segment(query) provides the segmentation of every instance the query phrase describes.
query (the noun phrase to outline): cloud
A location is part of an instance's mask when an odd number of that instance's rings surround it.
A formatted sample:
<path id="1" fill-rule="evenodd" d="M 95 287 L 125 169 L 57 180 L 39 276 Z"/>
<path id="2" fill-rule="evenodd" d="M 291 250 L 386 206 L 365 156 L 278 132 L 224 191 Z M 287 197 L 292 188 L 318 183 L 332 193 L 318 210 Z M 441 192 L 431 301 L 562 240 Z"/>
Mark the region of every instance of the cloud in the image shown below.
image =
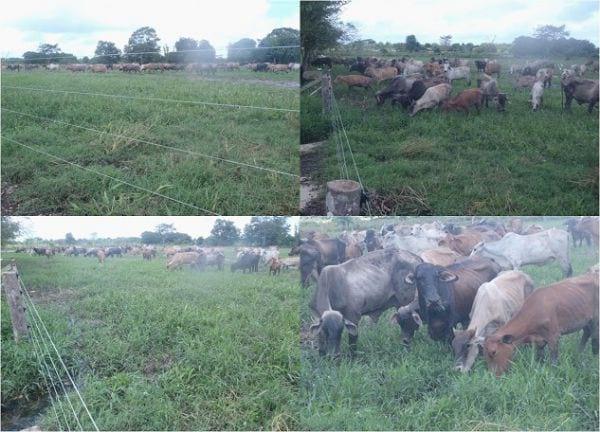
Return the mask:
<path id="1" fill-rule="evenodd" d="M 407 35 L 415 34 L 420 42 L 438 42 L 440 35 L 452 34 L 454 42 L 464 43 L 468 42 L 479 43 L 492 41 L 506 43 L 512 42 L 516 36 L 531 34 L 537 26 L 547 24 L 560 25 L 565 24 L 572 37 L 589 40 L 598 45 L 598 2 L 583 0 L 572 1 L 558 0 L 489 0 L 477 2 L 470 0 L 455 0 L 450 2 L 438 0 L 405 0 L 392 2 L 381 0 L 354 0 L 342 10 L 341 19 L 356 25 L 359 31 L 359 37 L 392 42 L 404 41 Z"/>
<path id="2" fill-rule="evenodd" d="M 158 7 L 146 0 L 105 0 L 101 2 L 94 0 L 55 0 L 43 3 L 36 0 L 20 0 L 17 6 L 4 10 L 0 18 L 1 54 L 19 55 L 28 50 L 35 50 L 40 43 L 58 43 L 63 52 L 70 52 L 79 56 L 92 55 L 98 40 L 111 40 L 122 49 L 133 31 L 142 26 L 152 26 L 157 32 L 161 46 L 167 45 L 172 48 L 176 40 L 183 36 L 209 40 L 218 50 L 244 37 L 257 39 L 265 36 L 273 29 L 279 27 L 299 28 L 299 8 L 263 0 L 222 0 L 211 2 L 180 0 L 171 0 Z M 223 48 L 219 53 L 226 53 Z"/>

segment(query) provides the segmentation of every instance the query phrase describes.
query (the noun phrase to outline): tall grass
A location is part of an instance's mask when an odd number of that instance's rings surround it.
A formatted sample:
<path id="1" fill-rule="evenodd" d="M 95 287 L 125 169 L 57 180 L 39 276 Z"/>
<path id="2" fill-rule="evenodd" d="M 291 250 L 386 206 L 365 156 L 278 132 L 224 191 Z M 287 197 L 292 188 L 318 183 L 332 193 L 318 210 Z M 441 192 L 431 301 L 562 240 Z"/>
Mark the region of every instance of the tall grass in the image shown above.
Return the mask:
<path id="1" fill-rule="evenodd" d="M 3 111 L 3 135 L 94 170 L 219 214 L 292 214 L 297 212 L 298 185 L 295 178 L 165 149 L 123 137 L 130 137 L 176 148 L 295 174 L 299 171 L 297 150 L 299 123 L 298 113 L 227 108 L 153 101 L 120 99 L 86 95 L 51 93 L 7 88 L 15 86 L 191 101 L 199 101 L 280 108 L 298 109 L 298 91 L 283 85 L 294 81 L 293 75 L 261 74 L 250 75 L 246 70 L 212 78 L 201 78 L 180 74 L 131 75 L 118 72 L 103 74 L 81 74 L 38 72 L 3 74 L 2 108 L 37 116 L 50 118 L 107 132 L 102 134 Z M 136 215 L 155 214 L 197 214 L 198 211 L 54 160 L 5 140 L 2 147 L 3 190 L 6 214 Z"/>
<path id="2" fill-rule="evenodd" d="M 389 102 L 383 107 L 376 106 L 374 95 L 386 82 L 372 90 L 350 89 L 341 84 L 333 87 L 359 171 L 366 188 L 388 197 L 402 195 L 406 187 L 423 197 L 426 205 L 414 206 L 401 199 L 396 199 L 390 214 L 496 215 L 571 214 L 598 214 L 598 111 L 588 115 L 585 107 L 574 104 L 570 113 L 562 111 L 559 77 L 555 76 L 552 88 L 545 90 L 543 108 L 538 112 L 531 112 L 529 90 L 514 91 L 508 72 L 510 64 L 519 60 L 503 59 L 499 88 L 510 97 L 506 112 L 500 113 L 492 107 L 482 110 L 480 114 L 444 113 L 437 109 L 421 112 L 411 119 L 401 108 L 390 106 Z M 323 127 L 318 96 L 302 96 L 301 135 L 316 139 L 325 139 L 329 131 Z M 329 138 L 325 178 L 332 179 L 339 177 L 334 138 Z M 464 80 L 453 83 L 452 96 L 469 87 Z M 334 66 L 332 77 L 351 73 L 342 66 Z M 476 73 L 472 71 L 472 88 L 476 85 Z"/>
<path id="3" fill-rule="evenodd" d="M 139 257 L 108 259 L 103 266 L 89 258 L 56 256 L 50 259 L 8 254 L 7 258 L 15 258 L 23 279 L 73 374 L 99 428 L 106 430 L 279 429 L 298 427 L 297 392 L 299 365 L 297 273 L 290 271 L 274 278 L 263 271 L 257 274 L 188 270 L 167 272 L 163 258 L 146 263 Z M 32 347 L 27 343 L 16 346 L 12 343 L 6 305 L 2 301 L 3 408 L 19 409 L 19 402 L 42 395 L 41 379 L 32 360 Z M 56 428 L 53 412 L 48 407 L 43 414 L 42 428 Z M 85 428 L 92 427 L 77 404 Z"/>

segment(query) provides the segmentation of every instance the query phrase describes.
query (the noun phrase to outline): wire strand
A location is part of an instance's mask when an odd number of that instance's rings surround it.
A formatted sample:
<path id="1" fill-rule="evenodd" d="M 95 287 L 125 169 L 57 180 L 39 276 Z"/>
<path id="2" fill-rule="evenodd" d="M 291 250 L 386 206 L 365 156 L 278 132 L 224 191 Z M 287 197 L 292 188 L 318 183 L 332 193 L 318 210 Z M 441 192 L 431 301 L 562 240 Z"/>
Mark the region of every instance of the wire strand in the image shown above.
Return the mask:
<path id="1" fill-rule="evenodd" d="M 2 110 L 20 115 L 26 116 L 56 123 L 97 133 L 140 142 L 146 144 L 168 149 L 174 151 L 185 153 L 190 155 L 197 156 L 241 166 L 269 172 L 290 177 L 298 178 L 300 176 L 295 174 L 251 164 L 236 161 L 190 150 L 182 149 L 153 142 L 129 136 L 99 130 L 80 125 L 73 124 L 59 120 L 35 115 L 5 108 L 0 108 Z"/>
<path id="2" fill-rule="evenodd" d="M 69 94 L 83 95 L 103 97 L 109 97 L 121 99 L 140 100 L 159 102 L 176 103 L 185 103 L 189 104 L 216 107 L 222 107 L 238 109 L 253 109 L 269 111 L 274 111 L 300 113 L 300 109 L 293 109 L 266 107 L 247 105 L 228 104 L 222 103 L 185 100 L 169 99 L 149 97 L 144 97 L 99 93 L 71 91 L 55 89 L 48 89 L 29 87 L 3 85 L 2 88 L 32 91 Z"/>
<path id="3" fill-rule="evenodd" d="M 160 193 L 133 184 L 98 171 L 88 168 L 67 160 L 46 152 L 37 148 L 32 147 L 12 139 L 3 136 L 2 138 L 26 148 L 44 155 L 79 168 L 113 180 L 137 189 L 160 197 L 197 210 L 207 213 L 211 215 L 220 216 L 220 214 L 211 211 L 189 203 L 184 202 Z"/>

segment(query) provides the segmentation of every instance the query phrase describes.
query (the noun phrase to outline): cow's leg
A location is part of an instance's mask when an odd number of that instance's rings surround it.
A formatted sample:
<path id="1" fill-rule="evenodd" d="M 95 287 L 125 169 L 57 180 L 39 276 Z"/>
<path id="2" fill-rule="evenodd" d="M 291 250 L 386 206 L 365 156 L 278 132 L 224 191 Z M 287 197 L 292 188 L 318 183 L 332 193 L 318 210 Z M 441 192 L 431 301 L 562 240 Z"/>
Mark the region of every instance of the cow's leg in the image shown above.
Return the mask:
<path id="1" fill-rule="evenodd" d="M 545 353 L 545 349 L 546 343 L 544 340 L 543 342 L 539 342 L 535 344 L 536 354 L 536 360 L 540 362 L 544 362 Z"/>
<path id="2" fill-rule="evenodd" d="M 578 352 L 582 353 L 584 349 L 587 342 L 591 335 L 592 329 L 592 323 L 591 322 L 584 326 L 581 338 L 578 347 Z"/>
<path id="3" fill-rule="evenodd" d="M 358 334 L 354 335 L 348 333 L 348 337 L 350 352 L 351 357 L 355 357 L 357 349 L 357 346 Z"/>
<path id="4" fill-rule="evenodd" d="M 558 363 L 559 355 L 559 345 L 558 336 L 555 337 L 548 341 L 548 348 L 549 346 L 551 364 L 555 367 Z"/>
<path id="5" fill-rule="evenodd" d="M 595 105 L 595 101 L 594 101 L 590 102 L 590 103 L 588 107 L 588 113 L 592 113 L 593 109 Z"/>

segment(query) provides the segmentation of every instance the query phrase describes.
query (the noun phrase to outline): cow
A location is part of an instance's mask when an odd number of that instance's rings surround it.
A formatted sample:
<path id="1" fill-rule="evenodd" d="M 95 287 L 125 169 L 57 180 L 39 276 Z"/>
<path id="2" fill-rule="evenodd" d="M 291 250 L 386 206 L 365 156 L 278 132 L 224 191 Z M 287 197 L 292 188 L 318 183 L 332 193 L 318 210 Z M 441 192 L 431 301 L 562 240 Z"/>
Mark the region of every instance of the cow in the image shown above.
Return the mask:
<path id="1" fill-rule="evenodd" d="M 438 246 L 438 241 L 434 239 L 425 237 L 418 237 L 410 235 L 405 236 L 401 236 L 394 232 L 388 232 L 383 238 L 383 245 L 384 249 L 398 249 L 410 251 L 415 254 L 419 254 L 427 250 L 435 248 Z"/>
<path id="2" fill-rule="evenodd" d="M 115 256 L 122 257 L 124 251 L 123 250 L 121 247 L 107 247 L 105 251 L 107 259 L 108 257 Z"/>
<path id="3" fill-rule="evenodd" d="M 453 110 L 457 111 L 461 110 L 468 114 L 471 107 L 474 107 L 479 114 L 482 104 L 483 106 L 483 94 L 482 89 L 476 88 L 474 89 L 466 89 L 453 98 L 445 101 L 441 104 L 441 109 L 446 112 Z"/>
<path id="4" fill-rule="evenodd" d="M 406 275 L 405 282 L 416 287 L 418 298 L 418 313 L 422 321 L 428 324 L 428 335 L 434 340 L 451 342 L 452 336 L 452 329 L 460 322 L 465 329 L 469 322 L 469 316 L 475 296 L 479 287 L 485 282 L 492 280 L 501 270 L 500 266 L 492 260 L 481 258 L 466 258 L 456 263 L 446 267 L 425 263 L 419 264 L 414 271 Z"/>
<path id="5" fill-rule="evenodd" d="M 536 80 L 539 81 L 543 82 L 543 87 L 546 88 L 546 87 L 550 88 L 553 75 L 554 72 L 552 68 L 540 68 L 536 73 Z"/>
<path id="6" fill-rule="evenodd" d="M 196 269 L 200 269 L 205 263 L 205 254 L 201 252 L 177 252 L 168 260 L 167 265 L 167 270 L 172 270 L 177 269 L 185 265 L 188 265 L 192 268 Z"/>
<path id="7" fill-rule="evenodd" d="M 125 63 L 120 66 L 121 71 L 129 73 L 132 72 L 141 72 L 141 67 L 139 64 L 135 63 Z"/>
<path id="8" fill-rule="evenodd" d="M 269 268 L 269 274 L 274 276 L 279 274 L 283 265 L 281 261 L 279 259 L 275 258 L 271 258 L 268 262 Z"/>
<path id="9" fill-rule="evenodd" d="M 341 75 L 336 77 L 333 83 L 336 84 L 340 83 L 347 84 L 348 88 L 355 87 L 360 87 L 364 88 L 369 89 L 373 82 L 372 78 L 360 75 L 349 75 L 341 76 Z"/>
<path id="10" fill-rule="evenodd" d="M 488 75 L 496 74 L 498 78 L 500 77 L 501 67 L 500 63 L 496 60 L 492 60 L 487 63 L 485 67 L 484 72 Z"/>
<path id="11" fill-rule="evenodd" d="M 88 69 L 88 65 L 86 64 L 70 64 L 66 66 L 66 69 L 72 72 L 84 72 Z"/>
<path id="12" fill-rule="evenodd" d="M 425 250 L 419 254 L 420 257 L 424 262 L 439 266 L 448 266 L 453 264 L 463 258 L 460 254 L 446 247 L 439 247 L 433 249 Z"/>
<path id="13" fill-rule="evenodd" d="M 522 344 L 535 344 L 538 360 L 542 360 L 545 346 L 549 346 L 551 361 L 555 365 L 558 361 L 558 350 L 560 336 L 583 330 L 579 346 L 580 353 L 585 347 L 587 340 L 591 338 L 592 353 L 598 355 L 599 338 L 598 329 L 598 294 L 599 288 L 597 271 L 589 271 L 582 275 L 566 279 L 536 290 L 529 296 L 515 316 L 484 341 L 484 354 L 489 369 L 499 376 L 508 370 L 515 349 Z"/>
<path id="14" fill-rule="evenodd" d="M 544 87 L 543 81 L 536 81 L 533 86 L 531 92 L 531 97 L 532 111 L 537 111 L 541 107 L 543 99 Z"/>
<path id="15" fill-rule="evenodd" d="M 142 250 L 142 254 L 143 260 L 151 260 L 156 257 L 156 250 L 153 248 L 143 248 Z"/>
<path id="16" fill-rule="evenodd" d="M 376 97 L 377 105 L 383 104 L 388 97 L 392 97 L 394 94 L 405 93 L 409 91 L 413 84 L 416 80 L 416 78 L 412 79 L 402 76 L 394 77 L 387 87 L 382 90 L 378 91 L 375 96 Z"/>
<path id="17" fill-rule="evenodd" d="M 215 250 L 205 251 L 206 257 L 206 261 L 205 263 L 207 266 L 212 265 L 216 267 L 220 271 L 224 269 L 225 256 L 222 252 Z"/>
<path id="18" fill-rule="evenodd" d="M 365 75 L 372 78 L 377 82 L 383 81 L 388 79 L 392 79 L 398 75 L 398 70 L 394 67 L 386 67 L 380 68 L 368 67 L 364 73 Z"/>
<path id="19" fill-rule="evenodd" d="M 461 234 L 455 235 L 447 234 L 445 238 L 440 240 L 438 244 L 439 246 L 446 247 L 463 256 L 470 256 L 474 246 L 481 242 L 484 238 L 482 233 L 474 231 L 466 231 Z"/>
<path id="20" fill-rule="evenodd" d="M 536 81 L 537 81 L 535 77 L 536 76 L 521 76 L 517 78 L 516 79 L 513 84 L 513 90 L 516 90 L 526 88 L 532 88 Z"/>
<path id="21" fill-rule="evenodd" d="M 451 85 L 453 81 L 463 79 L 467 80 L 467 85 L 471 86 L 470 72 L 470 68 L 467 66 L 458 66 L 460 67 L 450 68 L 445 72 L 445 77 Z"/>
<path id="22" fill-rule="evenodd" d="M 599 221 L 597 217 L 583 217 L 577 224 L 577 229 L 589 238 L 590 238 L 596 247 L 598 246 L 599 242 Z M 589 240 L 588 243 L 589 246 Z"/>
<path id="23" fill-rule="evenodd" d="M 408 63 L 404 65 L 403 75 L 405 76 L 409 76 L 414 74 L 418 74 L 423 72 L 423 65 L 421 64 Z"/>
<path id="24" fill-rule="evenodd" d="M 410 115 L 411 117 L 415 115 L 420 111 L 424 109 L 432 108 L 438 105 L 449 98 L 450 93 L 452 88 L 450 84 L 440 84 L 433 87 L 428 88 L 425 92 L 423 96 L 414 103 Z"/>
<path id="25" fill-rule="evenodd" d="M 96 254 L 97 259 L 100 264 L 104 264 L 106 256 L 106 253 L 102 250 L 98 250 Z"/>
<path id="26" fill-rule="evenodd" d="M 250 273 L 254 272 L 258 272 L 258 266 L 260 259 L 260 255 L 256 253 L 252 252 L 247 252 L 239 256 L 236 262 L 232 263 L 230 267 L 231 272 L 235 272 L 236 270 L 241 269 L 242 273 L 246 273 L 246 269 Z"/>
<path id="27" fill-rule="evenodd" d="M 309 240 L 304 242 L 298 248 L 300 256 L 300 265 L 302 284 L 304 287 L 308 286 L 309 280 L 314 270 L 318 276 L 325 266 L 342 263 L 345 259 L 346 251 L 345 253 L 346 244 L 338 239 L 323 239 L 321 240 Z"/>
<path id="28" fill-rule="evenodd" d="M 528 235 L 535 234 L 544 230 L 544 228 L 539 225 L 532 224 L 523 230 L 521 234 L 524 235 Z"/>
<path id="29" fill-rule="evenodd" d="M 467 372 L 471 370 L 473 364 L 486 337 L 492 334 L 501 326 L 510 320 L 519 310 L 525 300 L 534 290 L 534 284 L 531 278 L 523 272 L 511 270 L 501 272 L 492 280 L 481 285 L 476 294 L 470 314 L 470 322 L 467 329 L 459 330 L 454 330 L 454 337 L 452 341 L 452 348 L 454 352 L 456 368 L 462 372 Z"/>
<path id="30" fill-rule="evenodd" d="M 92 73 L 106 73 L 108 70 L 107 66 L 103 64 L 93 64 L 89 66 L 89 68 Z"/>
<path id="31" fill-rule="evenodd" d="M 376 322 L 380 315 L 389 308 L 408 304 L 414 297 L 415 287 L 404 282 L 406 275 L 414 270 L 422 261 L 418 256 L 406 251 L 388 249 L 375 251 L 353 260 L 337 265 L 331 265 L 324 268 L 318 278 L 318 285 L 310 304 L 313 316 L 317 321 L 311 325 L 310 332 L 319 336 L 319 351 L 321 355 L 329 354 L 335 356 L 340 355 L 340 345 L 343 329 L 346 328 L 349 334 L 350 351 L 353 356 L 356 351 L 359 321 L 363 315 L 368 315 Z"/>
<path id="32" fill-rule="evenodd" d="M 33 254 L 36 255 L 47 256 L 45 257 L 50 258 L 51 255 L 53 255 L 52 249 L 50 248 L 43 248 L 33 247 L 32 250 Z"/>
<path id="33" fill-rule="evenodd" d="M 478 72 L 484 72 L 487 64 L 487 61 L 483 60 L 475 60 L 475 64 Z"/>
<path id="34" fill-rule="evenodd" d="M 564 108 L 567 110 L 571 109 L 572 100 L 575 99 L 580 105 L 586 103 L 588 104 L 588 112 L 591 113 L 594 107 L 598 103 L 599 97 L 599 84 L 598 80 L 581 79 L 574 76 L 568 71 L 564 71 L 561 77 L 561 85 L 565 100 Z"/>
<path id="35" fill-rule="evenodd" d="M 45 65 L 45 68 L 50 71 L 56 71 L 60 69 L 60 67 L 59 65 L 54 63 L 49 63 L 51 64 Z"/>
<path id="36" fill-rule="evenodd" d="M 293 268 L 298 269 L 300 266 L 300 258 L 296 256 L 292 256 L 294 257 L 282 258 L 280 259 L 281 265 L 282 263 L 282 268 L 286 269 Z"/>
<path id="37" fill-rule="evenodd" d="M 500 240 L 491 242 L 483 241 L 474 246 L 470 256 L 486 257 L 494 260 L 505 270 L 513 269 L 518 270 L 524 265 L 543 265 L 549 262 L 557 261 L 566 277 L 572 275 L 569 251 L 569 234 L 564 230 L 552 228 L 541 232 L 525 236 L 514 233 L 508 233 Z"/>
<path id="38" fill-rule="evenodd" d="M 366 230 L 365 242 L 367 251 L 370 252 L 383 248 L 381 244 L 381 242 L 377 235 L 375 231 L 371 229 Z"/>
<path id="39" fill-rule="evenodd" d="M 414 81 L 408 93 L 396 93 L 392 95 L 392 99 L 391 102 L 393 106 L 398 103 L 405 109 L 407 109 L 414 103 L 423 96 L 427 88 L 426 81 L 418 79 Z"/>

